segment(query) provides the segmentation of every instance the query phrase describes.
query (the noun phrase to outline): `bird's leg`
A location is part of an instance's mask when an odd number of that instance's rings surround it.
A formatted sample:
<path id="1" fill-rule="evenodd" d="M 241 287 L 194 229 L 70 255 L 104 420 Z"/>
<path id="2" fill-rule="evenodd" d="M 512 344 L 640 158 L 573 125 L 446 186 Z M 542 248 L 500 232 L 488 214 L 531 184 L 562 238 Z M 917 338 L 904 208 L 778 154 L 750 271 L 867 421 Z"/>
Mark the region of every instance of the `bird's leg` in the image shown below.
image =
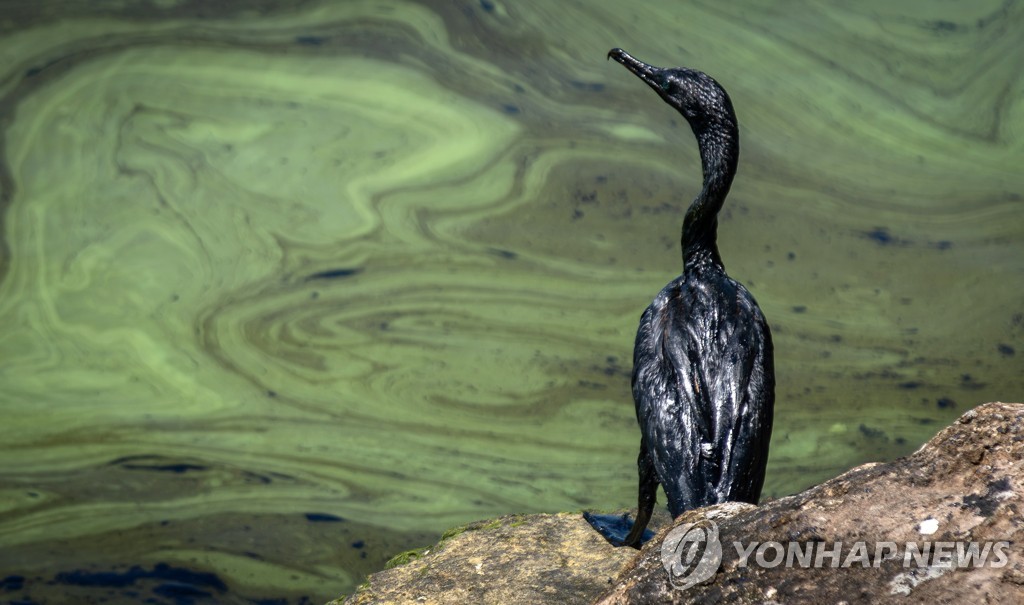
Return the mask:
<path id="1" fill-rule="evenodd" d="M 658 481 L 653 463 L 646 445 L 642 440 L 640 453 L 638 457 L 638 471 L 639 475 L 637 519 L 623 544 L 639 549 L 645 541 L 651 538 L 654 534 L 646 529 L 651 517 L 656 500 Z"/>
<path id="2" fill-rule="evenodd" d="M 643 543 L 653 537 L 654 533 L 646 528 L 651 516 L 655 502 L 658 483 L 653 463 L 645 443 L 642 439 L 638 462 L 639 484 L 637 522 L 631 523 L 628 514 L 618 515 L 596 515 L 588 512 L 584 512 L 584 518 L 613 546 L 629 546 L 639 549 Z"/>

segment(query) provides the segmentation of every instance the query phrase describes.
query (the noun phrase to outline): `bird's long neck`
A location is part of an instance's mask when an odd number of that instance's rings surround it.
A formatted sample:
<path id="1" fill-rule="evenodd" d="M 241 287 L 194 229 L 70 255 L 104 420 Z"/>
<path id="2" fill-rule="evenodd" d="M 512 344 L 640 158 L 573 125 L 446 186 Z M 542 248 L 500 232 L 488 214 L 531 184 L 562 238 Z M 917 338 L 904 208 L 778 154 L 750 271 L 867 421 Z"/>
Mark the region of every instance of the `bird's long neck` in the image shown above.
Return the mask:
<path id="1" fill-rule="evenodd" d="M 703 175 L 703 188 L 686 212 L 681 237 L 684 268 L 689 271 L 710 263 L 721 267 L 722 263 L 717 246 L 717 216 L 729 191 L 737 167 L 739 154 L 738 131 L 734 117 L 722 116 L 717 120 L 692 125 L 699 146 Z"/>

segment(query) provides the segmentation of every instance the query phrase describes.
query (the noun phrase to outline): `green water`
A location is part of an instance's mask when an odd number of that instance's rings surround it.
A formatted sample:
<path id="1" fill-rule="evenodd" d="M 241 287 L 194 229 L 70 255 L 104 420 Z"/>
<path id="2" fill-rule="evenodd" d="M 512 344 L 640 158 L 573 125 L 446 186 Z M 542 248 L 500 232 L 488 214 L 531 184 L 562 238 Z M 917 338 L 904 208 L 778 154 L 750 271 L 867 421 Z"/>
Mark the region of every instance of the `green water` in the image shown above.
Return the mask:
<path id="1" fill-rule="evenodd" d="M 696 147 L 685 122 L 604 53 L 616 45 L 653 64 L 698 67 L 720 80 L 733 98 L 741 128 L 740 170 L 721 218 L 720 247 L 727 268 L 756 296 L 776 335 L 777 419 L 764 497 L 786 496 L 857 464 L 907 454 L 966 409 L 989 400 L 1023 400 L 1024 270 L 1024 84 L 1017 59 L 1024 36 L 1024 9 L 1018 3 L 777 3 L 398 1 L 218 4 L 166 2 L 3 3 L 0 9 L 0 234 L 0 577 L 7 598 L 42 602 L 174 602 L 173 581 L 194 586 L 185 602 L 322 602 L 350 590 L 396 552 L 433 542 L 448 527 L 505 513 L 633 506 L 638 439 L 629 390 L 632 339 L 639 314 L 658 290 L 681 270 L 677 236 L 682 213 L 701 185 Z"/>

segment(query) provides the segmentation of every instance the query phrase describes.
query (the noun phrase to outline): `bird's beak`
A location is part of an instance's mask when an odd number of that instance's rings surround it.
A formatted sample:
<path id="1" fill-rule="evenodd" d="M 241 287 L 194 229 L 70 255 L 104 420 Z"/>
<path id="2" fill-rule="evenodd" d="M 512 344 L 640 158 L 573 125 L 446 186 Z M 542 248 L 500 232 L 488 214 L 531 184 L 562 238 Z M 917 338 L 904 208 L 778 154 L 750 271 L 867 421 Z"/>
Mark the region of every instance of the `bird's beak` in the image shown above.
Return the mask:
<path id="1" fill-rule="evenodd" d="M 645 63 L 633 57 L 620 48 L 615 48 L 609 51 L 607 58 L 615 60 L 624 66 L 653 88 L 657 90 L 661 89 L 661 80 L 660 75 L 663 70 Z"/>

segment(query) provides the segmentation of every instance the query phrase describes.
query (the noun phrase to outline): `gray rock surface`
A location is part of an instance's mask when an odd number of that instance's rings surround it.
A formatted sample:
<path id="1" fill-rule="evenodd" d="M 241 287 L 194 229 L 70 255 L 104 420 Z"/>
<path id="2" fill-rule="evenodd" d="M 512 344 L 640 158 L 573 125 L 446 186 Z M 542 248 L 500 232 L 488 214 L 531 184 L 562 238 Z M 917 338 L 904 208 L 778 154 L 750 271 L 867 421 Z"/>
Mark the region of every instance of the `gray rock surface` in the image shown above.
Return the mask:
<path id="1" fill-rule="evenodd" d="M 643 603 L 1024 603 L 1024 545 L 1019 541 L 1024 507 L 1024 404 L 989 403 L 968 412 L 911 455 L 886 464 L 865 464 L 800 494 L 776 500 L 716 521 L 723 560 L 717 573 L 705 582 L 682 590 L 674 587 L 664 566 L 661 545 L 672 528 L 660 531 L 599 602 L 603 605 Z M 735 542 L 745 551 L 753 544 L 779 543 L 783 549 L 765 547 L 760 560 L 770 563 L 794 547 L 792 564 L 759 565 L 754 549 L 743 567 Z M 980 555 L 989 544 L 985 565 L 977 566 L 980 557 L 971 558 L 971 565 L 947 564 L 933 558 L 937 551 L 955 560 L 970 549 L 973 541 Z M 685 513 L 674 522 L 677 527 L 716 515 L 722 505 Z M 801 565 L 796 553 L 806 553 L 809 547 L 815 549 L 807 567 Z M 820 552 L 832 552 L 840 541 L 839 557 L 821 556 L 822 567 L 814 565 Z M 907 558 L 907 542 L 917 545 Z M 928 557 L 917 557 L 928 544 Z"/>
<path id="2" fill-rule="evenodd" d="M 638 553 L 633 549 L 612 549 L 577 512 L 553 514 L 512 515 L 475 523 L 448 531 L 438 544 L 420 552 L 408 553 L 396 559 L 409 561 L 372 575 L 367 583 L 345 601 L 345 605 L 389 603 L 449 604 L 460 605 L 471 603 L 529 604 L 552 603 L 581 605 L 591 603 Z"/>

